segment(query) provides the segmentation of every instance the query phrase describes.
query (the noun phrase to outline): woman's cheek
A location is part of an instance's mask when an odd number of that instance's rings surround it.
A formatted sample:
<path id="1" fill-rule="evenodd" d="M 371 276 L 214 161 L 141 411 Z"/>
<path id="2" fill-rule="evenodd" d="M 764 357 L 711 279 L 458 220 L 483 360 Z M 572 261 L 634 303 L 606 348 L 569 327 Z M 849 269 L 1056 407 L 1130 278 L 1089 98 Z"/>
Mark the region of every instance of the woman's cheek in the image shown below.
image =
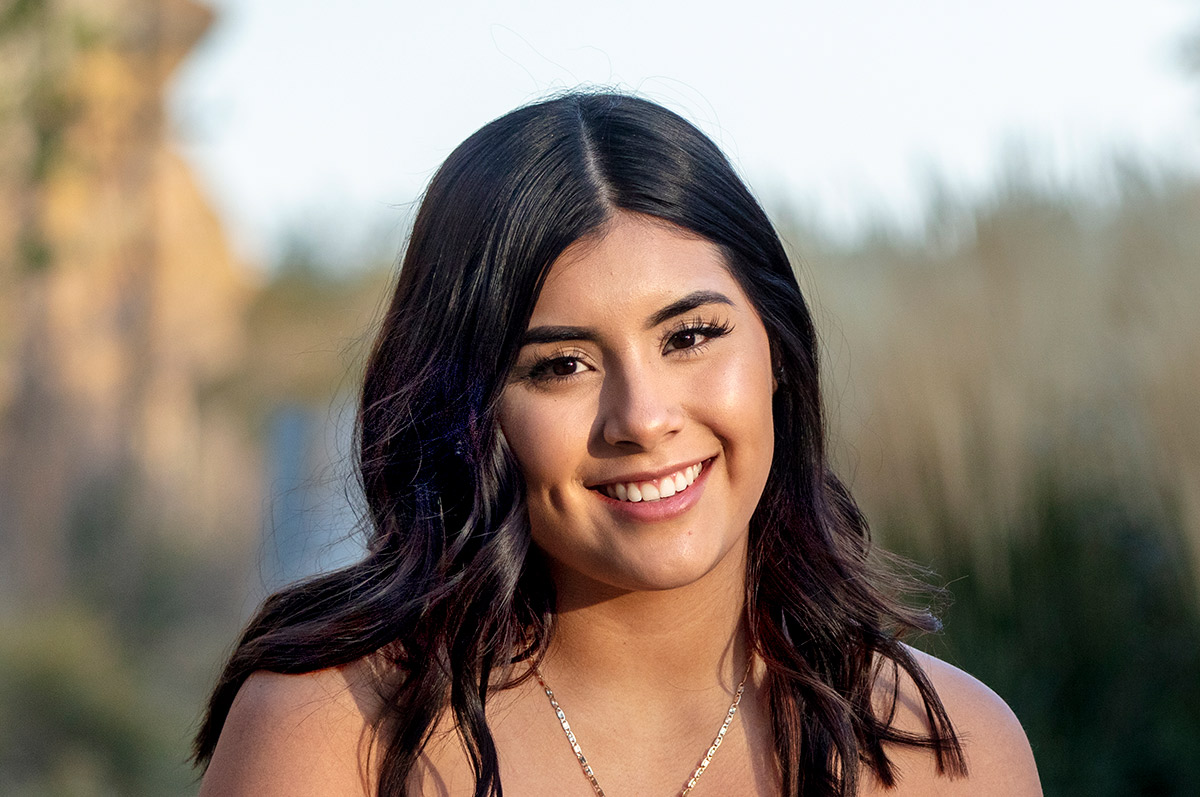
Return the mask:
<path id="1" fill-rule="evenodd" d="M 694 384 L 693 392 L 711 411 L 714 418 L 722 418 L 736 425 L 751 419 L 746 416 L 756 417 L 765 416 L 770 417 L 774 387 L 770 367 L 769 353 L 753 350 L 748 353 L 731 354 L 714 363 L 714 367 L 699 375 Z"/>
<path id="2" fill-rule="evenodd" d="M 588 425 L 585 419 L 578 417 L 578 410 L 570 400 L 559 397 L 526 394 L 515 396 L 502 402 L 499 415 L 501 428 L 524 476 L 527 489 L 531 492 L 544 490 L 565 474 L 575 472 L 575 459 L 571 451 L 586 451 L 586 442 L 580 443 L 574 439 L 582 427 L 585 436 Z"/>
<path id="3" fill-rule="evenodd" d="M 743 473 L 753 472 L 756 480 L 760 477 L 764 484 L 773 455 L 774 435 L 772 410 L 774 389 L 768 348 L 764 337 L 760 345 L 738 351 L 737 355 L 724 358 L 694 383 L 694 405 L 697 419 L 704 423 L 721 440 L 732 467 Z"/>

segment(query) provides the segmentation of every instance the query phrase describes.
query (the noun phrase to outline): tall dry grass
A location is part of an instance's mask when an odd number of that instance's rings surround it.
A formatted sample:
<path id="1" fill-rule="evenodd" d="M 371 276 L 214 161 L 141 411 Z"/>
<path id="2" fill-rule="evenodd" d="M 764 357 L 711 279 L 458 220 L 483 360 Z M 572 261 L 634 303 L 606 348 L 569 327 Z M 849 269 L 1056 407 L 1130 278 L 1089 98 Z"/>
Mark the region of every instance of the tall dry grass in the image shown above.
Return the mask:
<path id="1" fill-rule="evenodd" d="M 1048 478 L 1062 489 L 1115 491 L 1122 504 L 1177 521 L 1184 531 L 1189 569 L 1200 575 L 1200 309 L 1200 183 L 1116 165 L 1101 196 L 1041 185 L 1029 174 L 1012 173 L 987 197 L 934 203 L 929 228 L 919 236 L 880 232 L 852 245 L 835 246 L 785 212 L 780 224 L 796 250 L 802 281 L 811 287 L 824 337 L 827 389 L 840 465 L 869 514 L 903 526 L 919 548 L 967 550 L 977 565 L 991 565 L 998 545 L 1021 533 Z M 931 538 L 951 527 L 953 538 Z"/>
<path id="2" fill-rule="evenodd" d="M 1011 703 L 1029 733 L 1048 795 L 1191 795 L 1200 789 L 1200 590 L 1200 311 L 1200 182 L 1117 165 L 1105 190 L 1090 192 L 1045 186 L 1027 172 L 1014 172 L 986 198 L 935 202 L 924 235 L 902 235 L 883 229 L 849 245 L 836 245 L 781 213 L 824 332 L 826 384 L 839 465 L 884 543 L 934 567 L 950 594 L 943 635 L 917 641 L 980 677 Z"/>

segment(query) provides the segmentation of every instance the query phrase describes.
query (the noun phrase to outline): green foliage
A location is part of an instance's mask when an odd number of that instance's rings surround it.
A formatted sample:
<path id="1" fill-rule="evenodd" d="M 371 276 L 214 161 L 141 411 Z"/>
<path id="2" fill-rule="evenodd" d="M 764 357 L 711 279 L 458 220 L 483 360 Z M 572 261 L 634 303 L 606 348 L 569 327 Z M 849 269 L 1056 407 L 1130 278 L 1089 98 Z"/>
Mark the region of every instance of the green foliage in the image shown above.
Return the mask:
<path id="1" fill-rule="evenodd" d="M 925 646 L 977 676 L 1007 700 L 1022 721 L 1031 740 L 1047 795 L 1069 796 L 1195 795 L 1200 789 L 1200 667 L 1200 601 L 1177 525 L 1121 503 L 1116 490 L 1075 490 L 1060 488 L 1051 476 L 1035 501 L 1033 518 L 1012 538 L 1005 562 L 995 563 L 1009 573 L 1003 588 L 990 587 L 955 542 L 955 529 L 944 527 L 938 570 L 950 578 L 954 603 L 944 617 L 945 635 L 925 640 Z"/>
<path id="2" fill-rule="evenodd" d="M 47 0 L 8 0 L 0 10 L 0 38 L 12 34 L 20 32 L 40 19 L 46 10 Z"/>
<path id="3" fill-rule="evenodd" d="M 30 177 L 36 184 L 44 181 L 64 155 L 63 137 L 68 127 L 79 111 L 79 103 L 71 97 L 55 82 L 48 79 L 35 85 L 28 99 L 28 112 L 33 125 L 35 140 L 34 152 L 29 164 Z"/>
<path id="4" fill-rule="evenodd" d="M 184 547 L 187 528 L 166 529 L 131 471 L 118 468 L 100 478 L 80 498 L 69 525 L 70 594 L 64 604 L 21 614 L 0 614 L 0 795 L 164 795 L 193 793 L 196 777 L 187 760 L 191 731 L 220 656 L 240 621 L 242 567 L 216 551 L 206 555 Z"/>
<path id="5" fill-rule="evenodd" d="M 48 269 L 53 264 L 53 250 L 43 236 L 36 234 L 33 230 L 26 229 L 18 242 L 18 261 L 28 273 L 40 273 Z"/>
<path id="6" fill-rule="evenodd" d="M 0 0 L 0 45 L 13 45 L 23 60 L 28 60 L 32 68 L 18 72 L 24 76 L 11 85 L 6 81 L 5 90 L 13 95 L 7 98 L 32 135 L 33 146 L 13 168 L 21 177 L 27 197 L 25 201 L 33 211 L 24 213 L 15 252 L 16 260 L 26 273 L 36 274 L 47 271 L 54 263 L 54 250 L 41 229 L 40 189 L 66 155 L 65 135 L 83 108 L 80 102 L 67 85 L 70 57 L 61 45 L 69 37 L 63 35 L 61 15 L 44 0 Z M 88 32 L 89 28 L 81 15 L 74 19 L 74 44 L 78 49 L 100 40 L 98 34 Z"/>
<path id="7" fill-rule="evenodd" d="M 172 763 L 180 759 L 171 709 L 149 701 L 135 669 L 118 654 L 114 632 L 88 613 L 60 610 L 55 613 L 0 623 L 0 792 L 7 794 L 125 795 L 156 794 L 185 789 L 189 777 L 185 769 Z"/>

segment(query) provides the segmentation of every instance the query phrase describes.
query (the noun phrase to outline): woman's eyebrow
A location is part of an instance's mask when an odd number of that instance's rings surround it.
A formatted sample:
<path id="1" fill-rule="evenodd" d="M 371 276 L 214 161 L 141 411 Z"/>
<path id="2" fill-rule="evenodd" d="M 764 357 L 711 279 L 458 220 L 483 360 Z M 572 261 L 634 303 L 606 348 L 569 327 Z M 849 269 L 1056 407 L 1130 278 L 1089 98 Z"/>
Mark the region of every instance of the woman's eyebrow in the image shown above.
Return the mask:
<path id="1" fill-rule="evenodd" d="M 596 342 L 599 337 L 598 333 L 592 328 L 574 326 L 540 326 L 528 329 L 522 337 L 519 344 L 522 347 L 530 345 L 576 341 Z"/>
<path id="2" fill-rule="evenodd" d="M 649 330 L 673 318 L 708 304 L 722 304 L 734 307 L 734 302 L 722 293 L 709 290 L 699 290 L 691 293 L 655 312 L 647 321 L 645 329 Z M 521 338 L 519 346 L 577 341 L 596 342 L 599 338 L 599 334 L 594 328 L 587 327 L 560 325 L 548 325 L 529 328 Z"/>
<path id="3" fill-rule="evenodd" d="M 689 294 L 656 312 L 647 320 L 646 329 L 651 329 L 675 317 L 689 312 L 707 304 L 722 304 L 734 307 L 734 302 L 722 293 L 709 290 L 700 290 Z"/>

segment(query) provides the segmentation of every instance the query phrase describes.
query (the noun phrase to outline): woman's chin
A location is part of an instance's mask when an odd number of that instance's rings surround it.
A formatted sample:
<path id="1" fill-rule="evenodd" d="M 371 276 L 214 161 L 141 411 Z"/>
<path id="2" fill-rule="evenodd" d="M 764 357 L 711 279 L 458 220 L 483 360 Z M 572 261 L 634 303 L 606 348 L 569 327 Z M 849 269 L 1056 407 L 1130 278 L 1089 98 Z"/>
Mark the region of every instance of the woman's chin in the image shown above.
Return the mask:
<path id="1" fill-rule="evenodd" d="M 586 569 L 590 577 L 584 581 L 600 582 L 594 585 L 603 591 L 603 584 L 620 593 L 643 592 L 660 592 L 685 589 L 702 583 L 715 589 L 719 588 L 718 582 L 735 582 L 739 591 L 744 577 L 745 546 L 736 544 L 728 550 L 699 550 L 689 545 L 673 548 L 644 549 L 615 559 L 609 558 Z"/>

